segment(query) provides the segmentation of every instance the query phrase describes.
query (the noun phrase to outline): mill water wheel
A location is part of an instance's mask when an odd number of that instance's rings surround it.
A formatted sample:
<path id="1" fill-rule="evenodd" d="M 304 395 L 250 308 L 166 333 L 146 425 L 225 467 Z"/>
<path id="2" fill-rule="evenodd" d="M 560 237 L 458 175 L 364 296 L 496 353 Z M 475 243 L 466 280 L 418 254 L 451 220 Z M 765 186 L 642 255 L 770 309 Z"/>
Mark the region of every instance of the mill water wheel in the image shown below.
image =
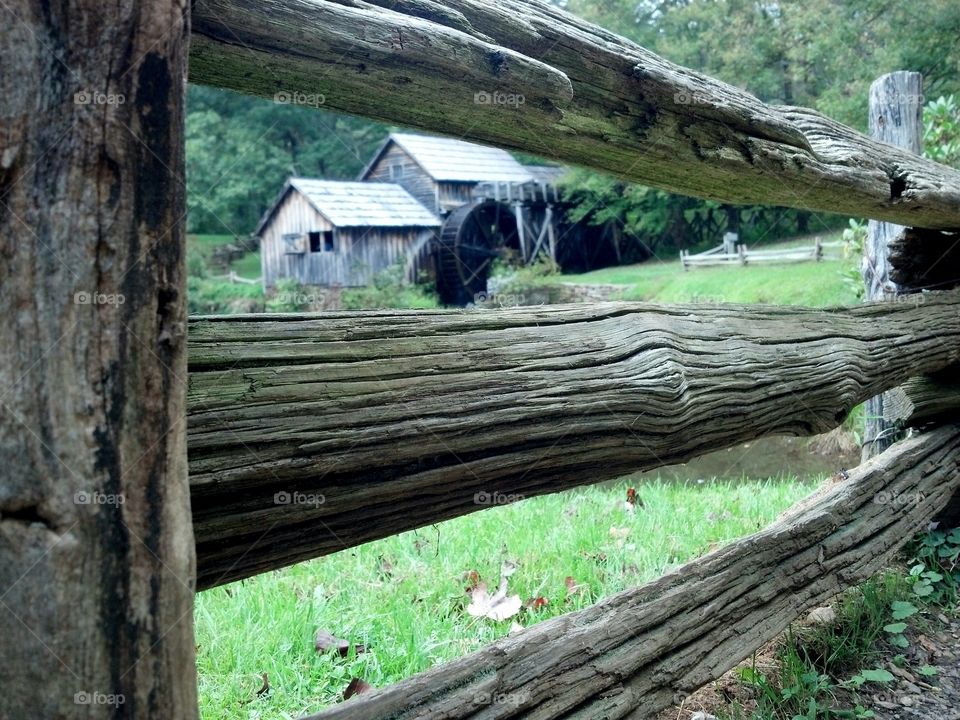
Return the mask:
<path id="1" fill-rule="evenodd" d="M 508 247 L 518 246 L 516 221 L 510 206 L 496 201 L 482 201 L 459 207 L 448 216 L 442 228 L 438 245 L 437 268 L 437 282 L 439 295 L 445 304 L 463 306 L 474 302 L 478 295 L 487 291 L 487 282 L 493 262 Z"/>

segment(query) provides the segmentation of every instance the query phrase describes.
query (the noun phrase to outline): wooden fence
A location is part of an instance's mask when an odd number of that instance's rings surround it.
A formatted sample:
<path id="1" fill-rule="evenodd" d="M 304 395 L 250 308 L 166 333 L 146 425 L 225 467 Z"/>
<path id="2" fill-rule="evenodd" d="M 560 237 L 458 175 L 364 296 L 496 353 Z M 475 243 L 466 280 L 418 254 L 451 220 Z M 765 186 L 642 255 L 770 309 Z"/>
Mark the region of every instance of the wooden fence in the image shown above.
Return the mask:
<path id="1" fill-rule="evenodd" d="M 895 445 L 768 528 L 643 586 L 521 632 L 454 662 L 332 708 L 317 717 L 374 720 L 393 718 L 645 718 L 723 672 L 816 604 L 876 571 L 898 546 L 957 496 L 960 439 L 955 388 L 938 392 L 960 359 L 959 301 L 956 284 L 960 173 L 867 138 L 810 110 L 767 106 L 740 90 L 672 65 L 628 41 L 534 0 L 436 0 L 360 3 L 319 0 L 218 0 L 53 4 L 29 0 L 3 28 L 2 64 L 17 87 L 6 94 L 0 168 L 0 303 L 0 462 L 0 635 L 18 640 L 0 645 L 0 718 L 198 718 L 192 616 L 194 591 L 477 509 L 475 492 L 534 495 L 677 461 L 765 434 L 809 435 L 838 425 L 857 402 L 897 386 L 907 418 L 928 431 Z M 651 185 L 730 202 L 769 203 L 863 216 L 903 224 L 889 261 L 904 297 L 837 311 L 760 307 L 614 304 L 479 312 L 398 312 L 185 319 L 183 108 L 189 34 L 191 80 L 268 97 L 295 91 L 325 98 L 325 107 L 580 163 Z M 326 497 L 318 507 L 277 502 L 277 492 L 317 492 Z M 479 90 L 525 96 L 510 107 L 474 103 Z M 880 495 L 921 502 L 879 502 Z"/>
<path id="2" fill-rule="evenodd" d="M 722 245 L 698 254 L 692 254 L 684 250 L 680 251 L 680 258 L 684 271 L 694 267 L 759 264 L 783 264 L 797 262 L 819 262 L 825 259 L 840 259 L 843 255 L 842 249 L 846 243 L 837 241 L 824 243 L 818 237 L 810 247 L 798 247 L 773 250 L 749 250 L 745 244 L 738 244 L 734 253 L 727 252 L 728 248 Z"/>

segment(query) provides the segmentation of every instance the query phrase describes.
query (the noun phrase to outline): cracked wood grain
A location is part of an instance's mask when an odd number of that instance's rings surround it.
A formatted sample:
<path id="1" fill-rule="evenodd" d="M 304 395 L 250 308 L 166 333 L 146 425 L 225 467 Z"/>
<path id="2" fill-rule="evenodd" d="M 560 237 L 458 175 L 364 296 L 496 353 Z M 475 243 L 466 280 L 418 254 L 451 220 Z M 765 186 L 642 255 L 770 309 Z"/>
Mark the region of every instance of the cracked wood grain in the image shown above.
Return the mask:
<path id="1" fill-rule="evenodd" d="M 657 306 L 621 303 L 502 311 L 337 313 L 314 315 L 191 318 L 189 332 L 188 440 L 194 528 L 197 536 L 199 588 L 208 587 L 477 510 L 497 494 L 533 496 L 687 460 L 704 453 L 766 435 L 811 435 L 835 428 L 855 405 L 912 377 L 940 370 L 960 359 L 960 299 L 952 293 L 919 304 L 877 303 L 851 309 L 829 310 L 727 305 Z M 277 503 L 276 494 L 301 496 L 325 501 Z"/>

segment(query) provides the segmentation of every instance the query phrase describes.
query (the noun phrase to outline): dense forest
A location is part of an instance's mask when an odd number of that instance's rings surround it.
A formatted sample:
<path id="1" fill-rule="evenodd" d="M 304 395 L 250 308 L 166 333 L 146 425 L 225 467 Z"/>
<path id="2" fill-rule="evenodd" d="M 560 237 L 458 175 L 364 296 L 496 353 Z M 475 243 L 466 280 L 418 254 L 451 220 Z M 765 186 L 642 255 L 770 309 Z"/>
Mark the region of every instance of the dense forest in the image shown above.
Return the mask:
<path id="1" fill-rule="evenodd" d="M 960 91 L 960 3 L 950 0 L 899 3 L 882 0 L 786 0 L 766 3 L 729 0 L 553 0 L 555 4 L 636 41 L 672 61 L 719 78 L 751 92 L 766 102 L 810 106 L 854 127 L 865 128 L 868 87 L 875 77 L 898 68 L 923 72 L 928 100 Z M 354 178 L 389 129 L 379 124 L 318 109 L 269 101 L 191 85 L 188 98 L 187 136 L 189 231 L 247 236 L 289 175 L 344 179 Z M 596 224 L 616 221 L 626 239 L 624 259 L 712 242 L 729 226 L 739 230 L 747 243 L 832 226 L 839 220 L 774 208 L 734 208 L 623 183 L 587 170 L 576 170 L 564 182 L 575 220 Z"/>

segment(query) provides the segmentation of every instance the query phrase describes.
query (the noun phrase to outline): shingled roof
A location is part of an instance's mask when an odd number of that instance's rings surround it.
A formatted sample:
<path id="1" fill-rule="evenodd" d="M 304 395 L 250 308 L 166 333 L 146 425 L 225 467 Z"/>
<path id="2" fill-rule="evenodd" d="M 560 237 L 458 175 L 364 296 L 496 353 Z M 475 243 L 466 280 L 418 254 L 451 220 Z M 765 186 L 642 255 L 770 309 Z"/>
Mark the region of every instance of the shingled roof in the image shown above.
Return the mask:
<path id="1" fill-rule="evenodd" d="M 531 182 L 535 177 L 507 151 L 449 138 L 403 133 L 391 133 L 381 146 L 359 177 L 364 180 L 392 143 L 396 143 L 429 175 L 436 181 L 467 182 Z"/>
<path id="2" fill-rule="evenodd" d="M 303 194 L 315 209 L 336 227 L 439 227 L 440 221 L 399 185 L 384 183 L 371 183 L 331 181 L 302 178 L 290 178 L 277 200 L 258 225 L 254 235 L 260 235 L 289 191 L 295 190 Z"/>

